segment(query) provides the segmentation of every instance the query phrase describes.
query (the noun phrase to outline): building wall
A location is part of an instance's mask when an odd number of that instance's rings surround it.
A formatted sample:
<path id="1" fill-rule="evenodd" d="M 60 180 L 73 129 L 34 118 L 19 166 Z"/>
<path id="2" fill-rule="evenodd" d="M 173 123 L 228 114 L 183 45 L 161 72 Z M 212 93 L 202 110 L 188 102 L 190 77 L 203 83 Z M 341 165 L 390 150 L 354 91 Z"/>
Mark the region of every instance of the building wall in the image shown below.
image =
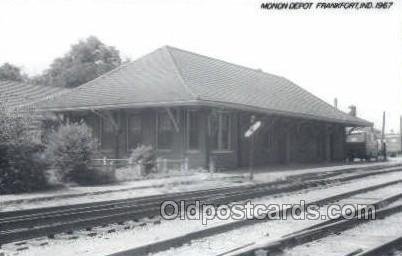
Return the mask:
<path id="1" fill-rule="evenodd" d="M 333 147 L 333 151 L 332 160 L 335 161 L 341 161 L 345 160 L 346 154 L 345 146 L 346 138 L 345 131 L 345 127 L 341 125 L 335 125 L 333 131 L 332 135 Z"/>
<path id="2" fill-rule="evenodd" d="M 110 122 L 104 113 L 97 114 L 93 113 L 86 113 L 80 114 L 80 118 L 76 116 L 76 120 L 83 118 L 92 129 L 95 137 L 99 139 L 102 154 L 111 158 L 117 157 L 122 158 L 128 157 L 132 149 L 128 144 L 128 122 L 130 115 L 139 115 L 142 124 L 141 135 L 141 139 L 140 144 L 152 146 L 156 150 L 158 157 L 174 160 L 189 158 L 189 163 L 190 167 L 207 167 L 206 150 L 207 122 L 207 112 L 203 109 L 192 109 L 199 112 L 199 122 L 200 126 L 199 133 L 199 150 L 187 150 L 186 145 L 186 120 L 185 122 L 186 109 L 183 108 L 171 109 L 178 126 L 178 131 L 174 129 L 172 137 L 172 144 L 170 149 L 158 149 L 157 126 L 157 119 L 158 113 L 166 113 L 166 109 L 145 109 L 140 111 L 132 109 L 121 110 L 110 112 L 119 128 L 118 136 L 115 136 L 115 133 L 109 133 L 105 131 Z M 116 148 L 119 153 L 116 155 Z"/>
<path id="3" fill-rule="evenodd" d="M 344 126 L 319 122 L 300 120 L 280 117 L 268 116 L 259 118 L 263 123 L 262 128 L 255 134 L 254 145 L 254 165 L 261 165 L 283 163 L 314 163 L 334 161 L 342 161 L 345 157 L 345 137 Z M 239 157 L 241 166 L 248 166 L 250 157 L 250 147 L 251 139 L 245 138 L 243 134 L 249 127 L 250 114 L 244 114 L 241 118 L 240 150 Z"/>
<path id="4" fill-rule="evenodd" d="M 216 169 L 232 169 L 238 167 L 239 163 L 238 151 L 239 149 L 239 131 L 238 127 L 239 117 L 239 113 L 234 111 L 229 111 L 231 112 L 227 112 L 230 116 L 231 120 L 230 131 L 230 148 L 227 150 L 217 150 L 209 149 L 208 151 L 210 154 L 210 160 L 214 161 Z"/>
<path id="5" fill-rule="evenodd" d="M 244 134 L 250 125 L 250 113 L 237 111 L 206 108 L 186 108 L 182 107 L 170 109 L 178 125 L 178 131 L 174 130 L 173 135 L 173 143 L 170 149 L 158 149 L 157 122 L 158 113 L 166 113 L 167 109 L 145 109 L 141 110 L 127 109 L 110 112 L 119 128 L 118 136 L 114 136 L 105 131 L 105 122 L 108 122 L 104 114 L 85 113 L 81 116 L 93 129 L 94 135 L 98 137 L 101 144 L 102 153 L 110 157 L 116 157 L 116 148 L 119 158 L 128 157 L 131 150 L 128 146 L 128 117 L 134 114 L 139 116 L 142 124 L 141 135 L 141 144 L 150 145 L 156 150 L 159 157 L 170 159 L 181 159 L 188 158 L 190 167 L 194 168 L 199 167 L 207 168 L 212 160 L 217 169 L 230 169 L 249 165 L 250 157 L 250 138 L 245 138 Z M 254 165 L 297 163 L 314 163 L 328 161 L 340 161 L 344 159 L 344 143 L 345 137 L 344 126 L 314 121 L 286 118 L 278 116 L 257 116 L 257 119 L 262 121 L 261 129 L 256 132 L 254 140 Z M 210 116 L 214 111 L 227 113 L 231 117 L 230 134 L 230 148 L 226 150 L 213 150 L 211 144 L 211 131 Z M 199 150 L 188 150 L 187 145 L 187 128 L 186 111 L 197 111 L 199 119 L 198 126 Z"/>

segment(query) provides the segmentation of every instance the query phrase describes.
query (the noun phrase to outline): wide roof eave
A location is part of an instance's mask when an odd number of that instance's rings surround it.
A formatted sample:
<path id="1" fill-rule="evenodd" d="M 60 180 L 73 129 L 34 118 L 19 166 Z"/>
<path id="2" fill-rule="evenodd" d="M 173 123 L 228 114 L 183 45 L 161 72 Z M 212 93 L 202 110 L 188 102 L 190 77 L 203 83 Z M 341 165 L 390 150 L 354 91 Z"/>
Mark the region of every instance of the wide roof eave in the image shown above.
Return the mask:
<path id="1" fill-rule="evenodd" d="M 338 123 L 350 126 L 373 126 L 373 123 L 363 120 L 355 119 L 357 120 L 349 120 L 329 118 L 325 117 L 302 113 L 281 111 L 242 104 L 197 99 L 199 100 L 168 101 L 162 102 L 144 102 L 136 103 L 114 104 L 105 104 L 94 106 L 60 107 L 62 108 L 48 108 L 44 107 L 39 110 L 41 112 L 58 112 L 87 111 L 102 110 L 125 109 L 134 108 L 138 109 L 145 108 L 171 107 L 184 106 L 198 106 L 219 107 L 228 108 L 246 111 L 254 111 L 259 113 L 279 115 L 284 116 L 319 121 Z"/>

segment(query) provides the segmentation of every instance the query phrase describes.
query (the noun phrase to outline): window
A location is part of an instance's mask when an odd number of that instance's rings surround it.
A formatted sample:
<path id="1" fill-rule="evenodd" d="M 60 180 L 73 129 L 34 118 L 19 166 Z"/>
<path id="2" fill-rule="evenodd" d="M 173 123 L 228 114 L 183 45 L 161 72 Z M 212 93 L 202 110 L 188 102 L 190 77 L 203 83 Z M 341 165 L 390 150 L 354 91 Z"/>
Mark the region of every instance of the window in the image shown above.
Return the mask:
<path id="1" fill-rule="evenodd" d="M 142 143 L 142 123 L 141 116 L 138 114 L 134 114 L 136 115 L 132 115 L 128 116 L 128 120 L 127 125 L 128 125 L 127 134 L 127 145 L 128 149 L 132 149 L 137 147 L 138 146 Z"/>
<path id="2" fill-rule="evenodd" d="M 272 150 L 274 146 L 274 141 L 273 130 L 269 129 L 271 130 L 266 131 L 263 136 L 264 136 L 264 143 L 265 145 L 264 144 L 265 149 L 270 150 Z"/>
<path id="3" fill-rule="evenodd" d="M 231 117 L 229 113 L 217 113 L 210 116 L 210 131 L 211 145 L 212 149 L 217 150 L 230 150 L 231 136 Z"/>
<path id="4" fill-rule="evenodd" d="M 109 148 L 113 148 L 115 143 L 115 137 L 114 128 L 111 120 L 102 119 L 102 131 L 101 144 L 102 148 L 108 149 Z"/>
<path id="5" fill-rule="evenodd" d="M 169 116 L 168 113 L 158 113 L 157 118 L 157 141 L 158 149 L 171 149 L 172 144 L 173 140 L 173 126 Z"/>
<path id="6" fill-rule="evenodd" d="M 93 138 L 96 138 L 99 142 L 100 140 L 100 132 L 101 126 L 100 128 L 101 122 L 100 124 L 101 120 L 100 117 L 99 117 L 95 115 L 90 115 L 85 119 L 85 123 L 90 127 L 92 134 Z"/>
<path id="7" fill-rule="evenodd" d="M 187 149 L 192 150 L 198 150 L 199 148 L 199 139 L 200 141 L 199 134 L 199 113 L 196 111 L 187 111 L 186 119 L 187 133 Z"/>

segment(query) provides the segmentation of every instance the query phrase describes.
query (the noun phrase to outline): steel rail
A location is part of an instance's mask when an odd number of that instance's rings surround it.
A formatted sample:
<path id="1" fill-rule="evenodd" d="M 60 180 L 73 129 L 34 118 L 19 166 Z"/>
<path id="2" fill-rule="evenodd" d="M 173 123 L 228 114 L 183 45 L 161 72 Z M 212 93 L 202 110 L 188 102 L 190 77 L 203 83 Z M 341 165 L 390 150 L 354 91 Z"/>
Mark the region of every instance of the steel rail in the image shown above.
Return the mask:
<path id="1" fill-rule="evenodd" d="M 252 256 L 264 253 L 278 255 L 282 254 L 284 250 L 322 238 L 332 234 L 339 233 L 354 227 L 373 220 L 372 216 L 373 212 L 369 212 L 366 216 L 358 215 L 351 219 L 341 219 L 338 221 L 312 229 L 306 230 L 302 232 L 295 232 L 275 241 L 264 244 L 253 244 L 248 248 L 240 249 L 236 252 L 232 252 L 219 255 L 234 256 Z M 402 212 L 402 204 L 380 210 L 375 212 L 375 218 L 385 218 L 396 213 Z M 398 198 L 402 197 L 401 193 Z"/>
<path id="2" fill-rule="evenodd" d="M 361 251 L 360 253 L 352 254 L 355 256 L 379 256 L 384 255 L 382 256 L 388 255 L 392 255 L 391 253 L 396 250 L 402 250 L 402 236 L 395 238 L 380 245 L 365 251 Z"/>

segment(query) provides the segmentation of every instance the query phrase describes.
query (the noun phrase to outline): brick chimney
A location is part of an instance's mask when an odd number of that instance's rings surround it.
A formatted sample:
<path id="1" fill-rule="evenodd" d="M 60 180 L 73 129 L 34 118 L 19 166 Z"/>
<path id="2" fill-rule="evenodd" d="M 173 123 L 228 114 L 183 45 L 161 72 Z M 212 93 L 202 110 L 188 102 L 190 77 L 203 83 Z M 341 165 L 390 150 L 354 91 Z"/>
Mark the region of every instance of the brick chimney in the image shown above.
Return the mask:
<path id="1" fill-rule="evenodd" d="M 355 117 L 357 116 L 357 112 L 356 107 L 355 105 L 350 105 L 349 108 L 350 109 L 349 114 Z"/>
<path id="2" fill-rule="evenodd" d="M 334 98 L 334 107 L 337 108 L 338 108 L 338 99 L 336 98 Z"/>

